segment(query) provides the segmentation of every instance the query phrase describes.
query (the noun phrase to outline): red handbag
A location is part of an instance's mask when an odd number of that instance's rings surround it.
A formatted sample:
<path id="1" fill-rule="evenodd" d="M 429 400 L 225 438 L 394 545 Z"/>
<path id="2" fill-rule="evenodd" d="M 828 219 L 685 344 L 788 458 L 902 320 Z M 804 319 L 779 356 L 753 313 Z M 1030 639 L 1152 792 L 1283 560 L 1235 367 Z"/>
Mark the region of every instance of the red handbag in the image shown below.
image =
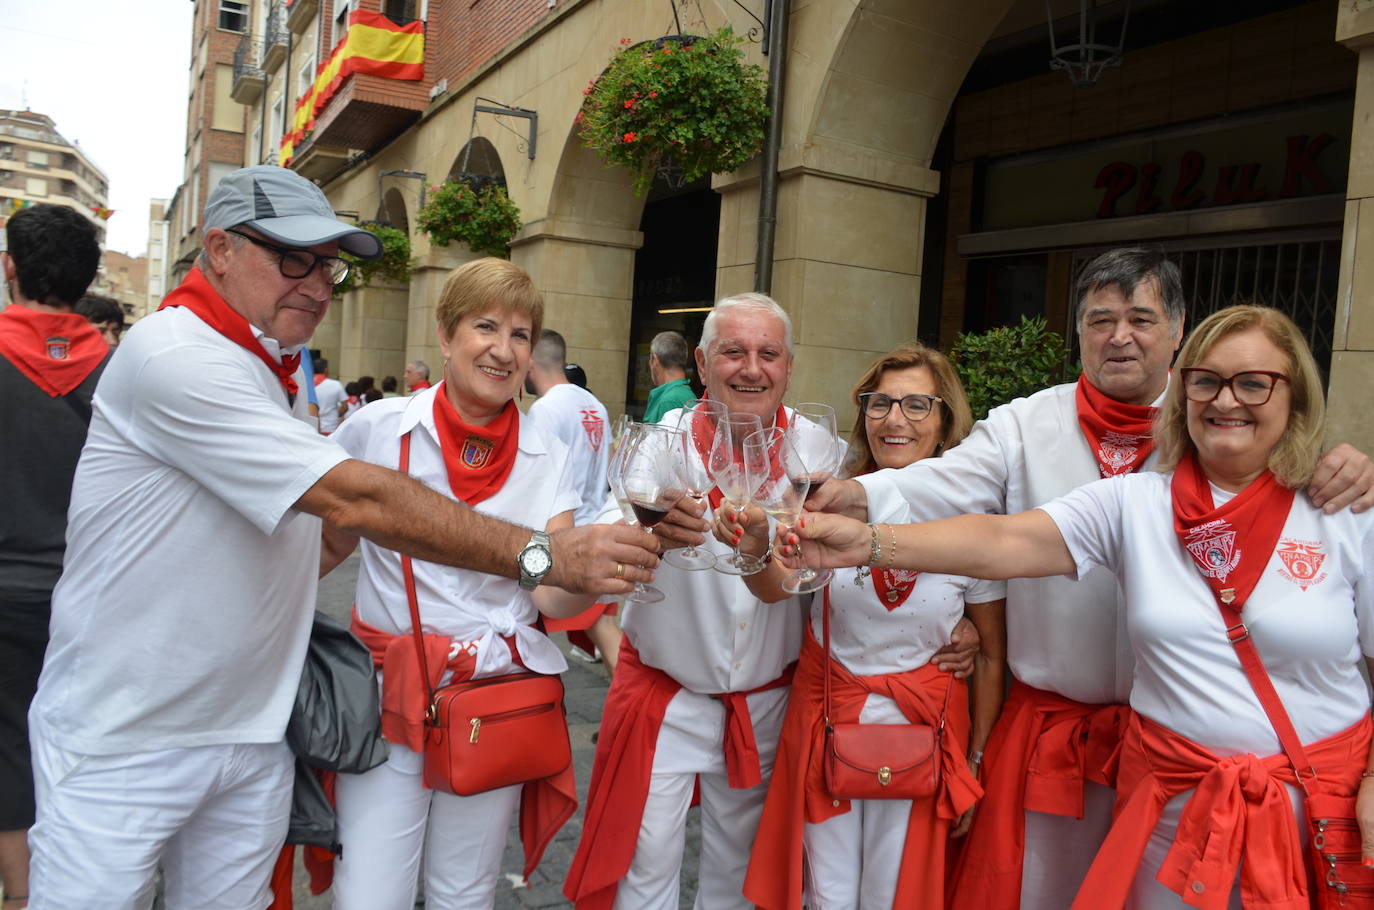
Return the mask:
<path id="1" fill-rule="evenodd" d="M 559 676 L 528 672 L 455 682 L 435 690 L 430 684 L 411 558 L 402 554 L 401 559 L 414 637 L 428 702 L 424 725 L 423 785 L 428 788 L 466 796 L 553 776 L 564 771 L 571 763 L 571 751 L 563 703 L 564 689 Z M 410 433 L 402 437 L 399 470 L 408 472 Z"/>
<path id="2" fill-rule="evenodd" d="M 1235 607 L 1218 599 L 1227 635 L 1253 688 L 1271 723 L 1304 793 L 1309 837 L 1309 893 L 1315 910 L 1374 910 L 1374 869 L 1363 867 L 1361 837 L 1356 817 L 1356 798 L 1323 792 L 1315 769 L 1303 750 L 1300 739 L 1265 668 L 1239 612 Z"/>
<path id="3" fill-rule="evenodd" d="M 892 724 L 832 723 L 830 719 L 831 704 L 830 591 L 828 586 L 823 593 L 823 632 L 825 659 L 823 674 L 825 740 L 823 773 L 827 789 L 834 799 L 922 799 L 932 797 L 938 789 L 941 769 L 940 746 L 952 683 L 948 688 L 938 727 L 924 724 Z"/>

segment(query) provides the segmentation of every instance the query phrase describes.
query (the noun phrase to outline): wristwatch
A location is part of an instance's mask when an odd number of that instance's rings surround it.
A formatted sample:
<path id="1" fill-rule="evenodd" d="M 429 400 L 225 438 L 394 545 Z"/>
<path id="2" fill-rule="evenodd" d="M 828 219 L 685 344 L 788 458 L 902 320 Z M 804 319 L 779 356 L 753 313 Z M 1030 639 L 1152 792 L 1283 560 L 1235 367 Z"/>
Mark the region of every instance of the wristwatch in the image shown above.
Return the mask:
<path id="1" fill-rule="evenodd" d="M 517 556 L 517 565 L 519 573 L 519 584 L 522 589 L 532 590 L 540 584 L 551 569 L 553 562 L 549 536 L 546 532 L 535 530 L 530 540 Z"/>

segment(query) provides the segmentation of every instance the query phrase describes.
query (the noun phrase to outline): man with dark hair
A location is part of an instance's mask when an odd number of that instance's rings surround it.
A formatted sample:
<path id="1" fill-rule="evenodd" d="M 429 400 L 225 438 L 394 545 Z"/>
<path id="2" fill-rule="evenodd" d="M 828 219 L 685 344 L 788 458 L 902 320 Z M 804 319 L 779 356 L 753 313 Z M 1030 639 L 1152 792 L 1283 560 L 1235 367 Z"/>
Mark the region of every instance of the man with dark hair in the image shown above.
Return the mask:
<path id="1" fill-rule="evenodd" d="M 1015 680 L 984 755 L 973 755 L 986 791 L 948 891 L 948 905 L 986 910 L 1059 910 L 1070 905 L 1110 825 L 1116 777 L 1111 764 L 1135 669 L 1116 576 L 1101 568 L 1077 578 L 1011 579 L 1007 595 L 1008 661 Z M 1011 514 L 1033 508 L 1097 479 L 1153 468 L 1152 420 L 1169 382 L 1170 364 L 1184 337 L 1185 302 L 1178 268 L 1157 250 L 1113 249 L 1088 263 L 1076 284 L 1077 316 L 1083 372 L 1077 382 L 1058 385 L 994 409 L 951 451 L 901 469 L 877 471 L 854 480 L 828 482 L 806 505 L 808 510 L 840 511 L 875 522 L 906 523 L 971 512 Z M 1344 444 L 1327 453 L 1308 494 L 1331 510 L 1355 502 L 1356 511 L 1373 505 L 1374 468 L 1363 454 Z"/>
<path id="2" fill-rule="evenodd" d="M 650 392 L 647 407 L 643 419 L 644 423 L 657 423 L 664 414 L 684 406 L 687 401 L 696 397 L 686 377 L 689 353 L 686 339 L 677 332 L 667 331 L 658 334 L 651 340 L 649 366 L 652 380 L 656 386 Z"/>
<path id="3" fill-rule="evenodd" d="M 168 907 L 265 907 L 270 900 L 268 879 L 288 826 L 294 761 L 283 737 L 301 676 L 321 568 L 335 565 L 363 536 L 419 559 L 517 578 L 528 589 L 545 582 L 581 591 L 628 593 L 657 563 L 655 539 L 636 529 L 575 528 L 548 535 L 486 517 L 393 470 L 355 460 L 307 424 L 299 353 L 327 312 L 333 289 L 350 268 L 339 252 L 374 260 L 383 250 L 373 234 L 338 220 L 320 188 L 289 169 L 260 165 L 228 173 L 213 189 L 203 216 L 204 248 L 197 265 L 156 312 L 134 325 L 102 379 L 72 491 L 66 564 L 52 599 L 51 640 L 30 715 L 38 816 L 31 830 L 30 892 L 36 908 L 130 907 L 148 904 L 160 864 Z"/>
<path id="4" fill-rule="evenodd" d="M 95 327 L 110 348 L 116 347 L 125 328 L 125 313 L 120 303 L 112 298 L 97 294 L 86 294 L 78 300 L 75 306 L 75 312 L 82 316 Z"/>
<path id="5" fill-rule="evenodd" d="M 395 397 L 399 395 L 398 388 L 398 380 L 393 376 L 389 375 L 384 377 L 381 383 L 381 392 L 384 397 Z"/>
<path id="6" fill-rule="evenodd" d="M 7 224 L 8 251 L 0 257 L 12 304 L 0 313 L 0 474 L 5 477 L 5 505 L 0 510 L 0 876 L 7 910 L 25 906 L 28 890 L 27 830 L 34 822 L 34 789 L 26 715 L 36 687 L 47 642 L 51 597 L 62 567 L 71 484 L 90 419 L 92 396 L 110 349 L 93 327 L 72 308 L 95 276 L 100 256 L 95 228 L 84 217 L 65 207 L 41 204 L 18 211 Z"/>
<path id="7" fill-rule="evenodd" d="M 326 358 L 321 357 L 314 360 L 314 380 L 316 400 L 319 411 L 319 430 L 324 435 L 329 435 L 335 431 L 348 410 L 348 394 L 344 385 L 337 380 L 329 376 L 329 364 Z"/>

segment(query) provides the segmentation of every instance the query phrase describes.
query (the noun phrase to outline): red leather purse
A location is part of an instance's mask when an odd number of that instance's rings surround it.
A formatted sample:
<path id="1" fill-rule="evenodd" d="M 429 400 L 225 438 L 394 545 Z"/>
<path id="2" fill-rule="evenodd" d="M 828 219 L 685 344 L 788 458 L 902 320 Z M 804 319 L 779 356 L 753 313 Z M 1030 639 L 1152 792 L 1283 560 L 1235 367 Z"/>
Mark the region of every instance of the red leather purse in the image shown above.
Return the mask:
<path id="1" fill-rule="evenodd" d="M 940 781 L 940 745 L 952 684 L 947 690 L 945 703 L 938 726 L 923 724 L 891 724 L 831 723 L 830 590 L 826 587 L 823 597 L 823 630 L 825 661 L 823 675 L 825 740 L 823 773 L 827 790 L 835 799 L 923 799 L 935 795 Z"/>
<path id="2" fill-rule="evenodd" d="M 455 682 L 435 690 L 430 684 L 411 558 L 402 554 L 402 566 L 413 631 L 428 703 L 425 720 L 423 783 L 425 787 L 466 796 L 553 776 L 565 770 L 571 764 L 571 751 L 563 703 L 564 687 L 559 676 L 527 672 Z M 399 470 L 408 472 L 410 433 L 402 437 Z"/>

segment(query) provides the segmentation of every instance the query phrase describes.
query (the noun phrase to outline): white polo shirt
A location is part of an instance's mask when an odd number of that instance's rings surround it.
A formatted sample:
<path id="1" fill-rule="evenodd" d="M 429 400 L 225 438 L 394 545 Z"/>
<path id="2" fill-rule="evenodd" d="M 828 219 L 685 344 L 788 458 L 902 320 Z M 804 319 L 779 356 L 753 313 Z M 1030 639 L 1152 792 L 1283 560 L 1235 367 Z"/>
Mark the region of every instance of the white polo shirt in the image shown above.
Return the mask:
<path id="1" fill-rule="evenodd" d="M 610 426 L 607 410 L 591 393 L 572 383 L 562 383 L 552 387 L 529 407 L 529 415 L 552 436 L 564 443 L 572 460 L 574 483 L 582 501 L 575 514 L 575 524 L 580 525 L 594 522 L 606 497 Z"/>
<path id="2" fill-rule="evenodd" d="M 476 654 L 478 677 L 514 672 L 517 668 L 500 636 L 513 635 L 525 666 L 542 673 L 559 673 L 568 668 L 561 651 L 533 625 L 539 615 L 529 593 L 520 588 L 516 580 L 418 560 L 412 562 L 423 631 L 452 637 L 456 645 Z M 401 436 L 411 432 L 410 474 L 444 496 L 453 498 L 433 416 L 434 400 L 442 384 L 406 397 L 375 401 L 345 422 L 332 438 L 353 457 L 393 469 L 398 468 Z M 544 529 L 549 520 L 578 506 L 572 463 L 564 446 L 522 413 L 516 462 L 502 489 L 475 506 L 475 511 L 534 529 Z M 362 566 L 357 585 L 356 608 L 361 620 L 390 634 L 410 633 L 412 625 L 399 554 L 365 540 L 361 542 Z"/>
<path id="3" fill-rule="evenodd" d="M 53 594 L 50 644 L 30 716 L 59 747 L 86 753 L 105 754 L 229 743 L 275 742 L 282 739 L 299 680 L 314 609 L 320 545 L 320 519 L 291 509 L 295 501 L 347 455 L 301 420 L 307 402 L 303 387 L 292 410 L 280 383 L 257 357 L 215 332 L 186 308 L 176 307 L 145 317 L 128 332 L 97 386 L 89 435 L 74 479 L 65 570 Z"/>
<path id="4" fill-rule="evenodd" d="M 1278 753 L 1280 745 L 1228 639 L 1214 596 L 1174 532 L 1170 488 L 1172 474 L 1145 473 L 1098 481 L 1043 506 L 1062 532 L 1081 574 L 1102 567 L 1118 575 L 1125 593 L 1127 627 L 1137 661 L 1130 703 L 1135 710 L 1221 755 Z M 1348 509 L 1326 516 L 1301 492 L 1295 497 L 1277 546 L 1242 613 L 1268 673 L 1303 743 L 1310 743 L 1346 729 L 1370 711 L 1370 695 L 1360 671 L 1361 653 L 1374 655 L 1374 512 L 1354 514 Z M 1213 486 L 1214 502 L 1222 505 L 1232 497 Z M 1066 649 L 1061 659 L 1074 661 L 1080 656 Z"/>

